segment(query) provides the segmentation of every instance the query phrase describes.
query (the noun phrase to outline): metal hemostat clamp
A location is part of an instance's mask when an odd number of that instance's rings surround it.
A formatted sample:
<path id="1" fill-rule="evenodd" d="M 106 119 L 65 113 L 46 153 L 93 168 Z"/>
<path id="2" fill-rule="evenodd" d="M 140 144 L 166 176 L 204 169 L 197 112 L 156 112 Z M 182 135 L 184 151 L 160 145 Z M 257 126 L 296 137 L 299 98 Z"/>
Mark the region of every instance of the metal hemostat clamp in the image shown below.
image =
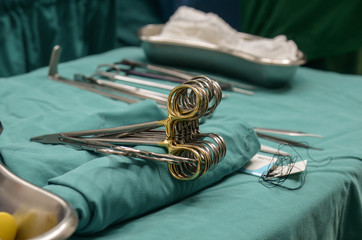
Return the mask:
<path id="1" fill-rule="evenodd" d="M 216 166 L 226 153 L 226 146 L 222 137 L 213 133 L 201 133 L 199 129 L 199 122 L 202 117 L 210 115 L 216 108 L 222 99 L 222 91 L 219 85 L 215 82 L 204 76 L 198 76 L 172 89 L 167 100 L 168 117 L 162 120 L 113 128 L 50 134 L 32 138 L 31 141 L 54 144 L 63 144 L 68 145 L 82 149 L 108 154 L 123 155 L 145 159 L 167 162 L 169 170 L 173 177 L 180 180 L 192 180 L 201 177 L 209 170 Z M 168 149 L 168 154 L 161 154 L 139 150 L 129 147 L 129 145 L 154 145 L 163 147 Z"/>

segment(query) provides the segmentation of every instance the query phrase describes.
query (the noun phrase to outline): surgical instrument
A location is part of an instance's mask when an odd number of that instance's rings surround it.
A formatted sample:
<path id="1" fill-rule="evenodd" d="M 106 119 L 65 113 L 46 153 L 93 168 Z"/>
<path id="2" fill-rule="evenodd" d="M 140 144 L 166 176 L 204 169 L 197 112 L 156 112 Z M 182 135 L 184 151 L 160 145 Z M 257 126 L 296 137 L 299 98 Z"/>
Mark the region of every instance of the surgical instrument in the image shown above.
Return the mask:
<path id="1" fill-rule="evenodd" d="M 176 87 L 170 92 L 167 103 L 168 109 L 168 117 L 163 120 L 113 128 L 59 133 L 40 136 L 32 138 L 31 141 L 35 141 L 43 143 L 60 144 L 65 144 L 84 149 L 107 154 L 114 154 L 132 156 L 142 158 L 168 162 L 168 168 L 173 177 L 182 180 L 192 180 L 202 176 L 212 167 L 217 165 L 226 153 L 226 146 L 222 137 L 216 134 L 210 133 L 201 133 L 199 129 L 199 119 L 204 116 L 210 115 L 216 108 L 221 101 L 222 93 L 221 89 L 217 83 L 203 76 L 198 76 Z M 122 145 L 129 145 L 150 144 L 168 148 L 169 154 L 158 154 L 131 148 Z M 158 127 L 164 127 L 164 131 L 156 131 Z"/>
<path id="2" fill-rule="evenodd" d="M 289 136 L 303 136 L 316 137 L 320 138 L 324 136 L 313 134 L 311 134 L 299 131 L 289 130 L 274 129 L 268 128 L 263 128 L 255 127 L 254 129 L 258 137 L 283 144 L 294 146 L 298 147 L 307 148 L 318 150 L 323 150 L 323 149 L 311 146 L 308 144 L 288 139 L 270 135 L 266 134 L 267 133 L 277 134 Z"/>
<path id="3" fill-rule="evenodd" d="M 119 72 L 123 71 L 116 65 L 114 64 L 101 64 L 97 66 L 96 74 L 100 76 L 105 77 L 113 81 L 117 80 L 132 83 L 159 88 L 168 90 L 172 90 L 175 86 L 170 86 L 172 85 L 158 83 L 150 81 L 143 80 L 120 75 Z M 101 69 L 105 67 L 107 67 L 107 71 L 102 71 Z M 114 70 L 116 72 L 115 73 L 110 71 L 110 69 Z"/>
<path id="4" fill-rule="evenodd" d="M 53 80 L 56 81 L 60 82 L 73 86 L 86 90 L 100 94 L 111 98 L 117 100 L 123 101 L 129 103 L 134 103 L 138 102 L 138 100 L 122 96 L 121 95 L 112 93 L 113 89 L 109 89 L 111 88 L 97 86 L 93 84 L 85 82 L 79 82 L 71 80 L 61 76 L 58 72 L 58 64 L 60 59 L 61 53 L 61 46 L 57 45 L 53 47 L 52 53 L 50 59 L 48 77 Z"/>
<path id="5" fill-rule="evenodd" d="M 254 129 L 256 132 L 271 133 L 286 135 L 291 136 L 304 136 L 317 137 L 322 138 L 323 136 L 315 134 L 306 133 L 301 131 L 288 130 L 278 129 L 266 128 L 254 127 Z"/>
<path id="6" fill-rule="evenodd" d="M 163 80 L 181 83 L 195 76 L 196 75 L 188 72 L 172 68 L 145 63 L 127 59 L 122 59 L 124 60 L 114 63 L 116 64 L 120 64 L 129 66 L 133 71 L 128 71 L 128 73 L 137 74 L 141 73 L 138 71 L 134 71 L 134 68 L 142 68 L 150 71 L 153 73 L 148 77 L 157 78 Z M 253 95 L 253 91 L 243 89 L 240 87 L 236 87 L 237 83 L 228 83 L 224 81 L 217 80 L 217 81 L 222 89 L 249 95 Z M 147 76 L 148 73 L 143 73 L 144 76 Z M 159 78 L 155 73 L 160 73 L 164 75 L 158 74 Z M 172 78 L 164 78 L 165 75 Z M 126 70 L 123 71 L 127 72 Z M 243 84 L 238 84 L 241 85 Z"/>
<path id="7" fill-rule="evenodd" d="M 162 105 L 166 105 L 167 103 L 167 95 L 153 91 L 147 90 L 132 86 L 117 83 L 105 80 L 94 78 L 98 74 L 96 73 L 89 77 L 86 76 L 81 74 L 75 74 L 75 80 L 81 82 L 88 82 L 96 84 L 103 87 L 107 87 L 113 89 L 113 90 L 140 98 L 145 99 L 151 99 Z"/>
<path id="8" fill-rule="evenodd" d="M 167 95 L 157 92 L 136 87 L 112 82 L 96 78 L 97 73 L 92 75 L 88 77 L 82 74 L 74 74 L 74 80 L 67 79 L 59 75 L 57 66 L 58 66 L 59 61 L 61 53 L 61 47 L 57 45 L 53 49 L 50 61 L 49 70 L 48 75 L 50 79 L 68 84 L 90 91 L 95 92 L 114 99 L 123 101 L 129 103 L 135 103 L 139 101 L 138 99 L 135 99 L 128 96 L 133 96 L 138 98 L 145 99 L 152 99 L 158 103 L 160 107 L 165 107 L 167 103 Z M 129 95 L 125 97 L 124 94 Z"/>

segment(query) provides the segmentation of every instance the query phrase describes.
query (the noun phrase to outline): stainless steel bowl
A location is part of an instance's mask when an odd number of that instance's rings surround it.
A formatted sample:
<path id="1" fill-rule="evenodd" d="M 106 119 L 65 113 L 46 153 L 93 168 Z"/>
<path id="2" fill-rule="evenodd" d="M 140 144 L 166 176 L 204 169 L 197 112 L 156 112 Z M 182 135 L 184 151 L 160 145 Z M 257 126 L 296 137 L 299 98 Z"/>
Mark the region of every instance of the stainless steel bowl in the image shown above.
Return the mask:
<path id="1" fill-rule="evenodd" d="M 69 204 L 57 196 L 38 187 L 16 176 L 2 165 L 0 163 L 0 212 L 6 212 L 12 214 L 18 225 L 16 240 L 29 239 L 49 240 L 60 239 L 67 239 L 75 230 L 78 223 L 78 219 L 75 212 Z"/>
<path id="2" fill-rule="evenodd" d="M 215 45 L 191 42 L 177 39 L 167 40 L 158 37 L 162 30 L 164 25 L 156 25 L 150 24 L 140 29 L 139 36 L 142 41 L 141 45 L 144 50 L 147 57 L 150 61 L 160 64 L 170 65 L 184 67 L 189 67 L 200 70 L 204 70 L 213 72 L 220 73 L 259 85 L 269 87 L 278 87 L 286 83 L 291 81 L 298 67 L 306 62 L 306 56 L 300 51 L 298 51 L 297 60 L 293 61 L 286 59 L 280 60 L 278 59 L 264 58 L 252 55 L 245 52 L 228 49 L 221 49 Z M 256 39 L 261 37 L 243 33 L 239 33 L 240 38 L 249 39 Z"/>

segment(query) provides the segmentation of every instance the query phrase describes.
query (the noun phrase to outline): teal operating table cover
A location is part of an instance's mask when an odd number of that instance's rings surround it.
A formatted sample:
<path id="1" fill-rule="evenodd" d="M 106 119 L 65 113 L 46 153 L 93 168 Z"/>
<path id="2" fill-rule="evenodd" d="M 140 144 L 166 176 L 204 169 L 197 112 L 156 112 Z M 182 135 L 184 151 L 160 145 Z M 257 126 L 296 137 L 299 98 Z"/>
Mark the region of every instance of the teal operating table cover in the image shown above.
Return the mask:
<path id="1" fill-rule="evenodd" d="M 19 176 L 62 197 L 72 205 L 80 219 L 78 229 L 71 239 L 281 239 L 360 239 L 362 235 L 362 87 L 362 77 L 326 72 L 300 67 L 288 86 L 276 89 L 257 89 L 253 97 L 229 91 L 213 115 L 201 127 L 202 132 L 216 132 L 225 138 L 228 149 L 225 159 L 213 170 L 199 180 L 187 182 L 177 181 L 168 174 L 166 164 L 115 156 L 105 156 L 58 145 L 45 145 L 29 141 L 30 137 L 49 133 L 110 127 L 162 119 L 167 115 L 150 100 L 130 105 L 47 79 L 47 68 L 42 68 L 26 74 L 0 80 L 0 119 L 5 127 L 0 139 L 1 162 Z M 292 188 L 302 185 L 297 191 L 279 187 L 272 187 L 257 177 L 237 171 L 259 150 L 259 142 L 251 127 L 262 127 L 299 130 L 325 136 L 321 138 L 301 137 L 296 139 L 324 150 L 282 147 L 294 154 L 296 158 L 308 160 L 306 172 L 288 178 L 281 186 Z M 126 58 L 143 61 L 147 60 L 139 47 L 125 47 L 96 55 L 61 64 L 59 68 L 60 74 L 71 78 L 75 72 L 92 74 L 97 64 L 116 61 Z M 278 148 L 278 144 L 261 139 L 260 142 Z M 158 147 L 138 147 L 154 151 L 164 151 Z"/>

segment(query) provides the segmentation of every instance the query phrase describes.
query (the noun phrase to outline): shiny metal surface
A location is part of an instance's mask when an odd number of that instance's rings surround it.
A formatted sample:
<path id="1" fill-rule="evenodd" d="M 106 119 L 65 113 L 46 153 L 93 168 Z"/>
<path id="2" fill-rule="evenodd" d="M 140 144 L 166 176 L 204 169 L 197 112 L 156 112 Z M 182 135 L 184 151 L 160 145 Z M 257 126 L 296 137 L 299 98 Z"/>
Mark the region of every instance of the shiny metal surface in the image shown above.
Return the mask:
<path id="1" fill-rule="evenodd" d="M 144 26 L 139 32 L 139 36 L 142 41 L 142 47 L 150 61 L 161 64 L 182 66 L 186 67 L 190 67 L 217 72 L 259 85 L 270 87 L 276 87 L 284 84 L 290 82 L 298 67 L 306 62 L 306 58 L 302 52 L 298 51 L 298 58 L 296 61 L 265 58 L 258 57 L 241 51 L 235 51 L 228 49 L 219 49 L 216 45 L 208 44 L 197 44 L 193 42 L 182 41 L 177 39 L 172 40 L 164 40 L 156 36 L 162 31 L 163 25 L 151 25 Z M 244 33 L 240 33 L 240 37 L 245 39 L 260 38 L 260 37 Z"/>
<path id="2" fill-rule="evenodd" d="M 68 239 L 76 229 L 78 222 L 75 212 L 70 205 L 60 198 L 55 195 L 25 181 L 21 179 L 12 173 L 2 165 L 0 163 L 0 211 L 6 212 L 13 215 L 18 225 L 16 240 L 29 239 L 49 240 L 62 239 Z"/>
<path id="3" fill-rule="evenodd" d="M 119 64 L 129 65 L 132 69 L 124 70 L 128 72 L 132 70 L 134 74 L 142 73 L 134 70 L 136 67 L 145 69 L 151 72 L 142 72 L 144 77 L 148 77 L 152 76 L 156 79 L 173 82 L 182 83 L 198 75 L 187 72 L 179 69 L 164 67 L 166 66 L 160 66 L 152 64 L 144 63 L 132 60 L 127 59 L 123 59 Z M 214 81 L 218 82 L 222 90 L 229 90 L 240 93 L 249 95 L 253 95 L 252 91 L 244 89 L 244 87 L 250 88 L 251 87 L 244 84 L 239 84 L 228 82 L 217 80 L 213 78 Z"/>
<path id="4" fill-rule="evenodd" d="M 278 142 L 278 143 L 292 146 L 305 148 L 319 150 L 324 150 L 321 148 L 319 148 L 311 146 L 309 144 L 301 142 L 288 139 L 275 136 L 273 136 L 265 134 L 258 132 L 256 132 L 257 136 L 260 138 L 266 139 L 271 141 Z"/>
<path id="5" fill-rule="evenodd" d="M 61 55 L 62 48 L 58 45 L 57 45 L 53 47 L 52 53 L 50 58 L 48 75 L 49 79 L 67 84 L 73 86 L 86 90 L 100 94 L 111 98 L 117 100 L 123 101 L 129 103 L 134 103 L 138 102 L 138 100 L 130 98 L 114 93 L 114 89 L 105 87 L 103 86 L 97 86 L 88 82 L 78 81 L 74 81 L 61 76 L 58 72 L 58 65 Z"/>
<path id="6" fill-rule="evenodd" d="M 157 103 L 166 105 L 168 96 L 157 92 L 128 85 L 118 83 L 106 80 L 99 79 L 94 77 L 99 74 L 98 73 L 91 76 L 92 77 L 87 77 L 81 74 L 75 74 L 75 80 L 79 82 L 89 82 L 95 84 L 96 86 L 105 87 L 131 96 L 135 96 L 140 98 L 143 99 L 152 99 L 157 102 Z"/>
<path id="7" fill-rule="evenodd" d="M 271 133 L 284 135 L 291 136 L 306 136 L 322 138 L 323 136 L 315 134 L 306 133 L 301 131 L 287 130 L 282 129 L 278 129 L 264 128 L 256 127 L 253 129 L 257 132 L 264 133 Z"/>
<path id="8" fill-rule="evenodd" d="M 97 67 L 97 75 L 108 78 L 109 79 L 113 81 L 117 80 L 125 82 L 134 83 L 142 85 L 154 87 L 162 89 L 171 90 L 175 87 L 167 84 L 163 84 L 145 80 L 130 77 L 121 75 L 119 73 L 123 71 L 116 66 L 118 65 L 112 64 L 102 64 Z M 106 66 L 114 68 L 113 69 L 117 72 L 116 73 L 107 71 L 102 71 L 101 68 L 104 67 L 108 67 Z"/>

